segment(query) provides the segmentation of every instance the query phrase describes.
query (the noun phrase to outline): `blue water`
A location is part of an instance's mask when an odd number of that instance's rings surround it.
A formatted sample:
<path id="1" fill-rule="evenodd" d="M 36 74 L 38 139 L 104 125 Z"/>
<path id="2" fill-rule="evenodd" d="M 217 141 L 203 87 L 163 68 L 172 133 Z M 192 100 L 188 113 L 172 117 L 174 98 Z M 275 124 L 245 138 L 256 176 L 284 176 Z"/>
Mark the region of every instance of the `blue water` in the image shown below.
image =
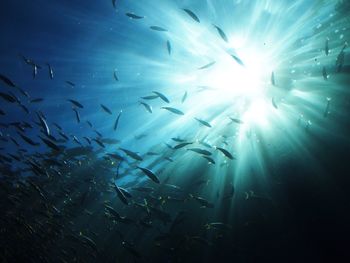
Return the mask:
<path id="1" fill-rule="evenodd" d="M 56 251 L 48 262 L 97 262 L 140 262 L 189 262 L 208 261 L 229 256 L 238 262 L 251 262 L 288 259 L 290 249 L 296 257 L 316 262 L 325 259 L 327 248 L 335 258 L 346 254 L 340 245 L 349 238 L 344 235 L 348 218 L 346 201 L 349 169 L 347 163 L 350 151 L 349 130 L 349 67 L 350 7 L 347 1 L 300 0 L 296 1 L 257 1 L 223 0 L 183 1 L 119 0 L 114 8 L 111 1 L 23 1 L 4 1 L 0 11 L 0 72 L 29 94 L 29 98 L 1 81 L 0 92 L 13 92 L 31 112 L 26 114 L 17 104 L 1 99 L 0 109 L 7 114 L 0 116 L 1 156 L 10 157 L 11 161 L 1 159 L 2 181 L 13 186 L 23 178 L 31 178 L 43 188 L 53 190 L 50 202 L 64 211 L 67 199 L 73 200 L 86 191 L 97 194 L 81 206 L 78 214 L 70 218 L 74 226 L 64 225 L 62 232 L 91 236 L 90 230 L 97 232 L 95 239 L 99 251 L 94 259 L 87 257 L 79 245 L 73 245 L 77 251 L 74 257 L 62 256 Z M 186 211 L 188 220 L 181 224 L 181 234 L 159 244 L 165 251 L 158 251 L 154 239 L 161 233 L 170 233 L 169 226 L 155 220 L 150 230 L 140 230 L 139 226 L 119 224 L 102 228 L 103 202 L 107 201 L 121 214 L 139 219 L 145 215 L 134 204 L 124 205 L 110 186 L 114 183 L 131 191 L 132 187 L 148 186 L 157 188 L 153 196 L 134 193 L 132 201 L 141 204 L 147 201 L 162 211 L 169 213 L 172 223 L 179 211 Z M 87 164 L 78 164 L 76 159 L 66 160 L 72 164 L 57 169 L 64 175 L 59 180 L 51 174 L 48 181 L 29 170 L 27 160 L 40 161 L 52 152 L 41 140 L 36 112 L 43 113 L 53 136 L 62 139 L 53 123 L 59 124 L 70 140 L 56 144 L 69 149 L 80 145 L 72 140 L 75 135 L 83 147 L 91 145 L 84 138 L 117 140 L 102 147 L 92 140 L 91 146 L 95 155 Z M 80 186 L 69 195 L 58 198 L 54 189 L 65 188 L 73 174 L 80 179 L 95 170 L 97 183 Z M 6 125 L 14 122 L 29 122 L 35 128 L 22 131 L 41 146 L 31 147 L 21 139 L 15 127 Z M 184 190 L 175 196 L 185 198 L 182 203 L 158 202 L 173 194 L 164 184 L 172 184 Z M 230 226 L 229 230 L 208 233 L 204 226 L 210 222 L 221 222 Z M 159 178 L 161 185 L 153 183 L 137 166 L 150 168 Z M 141 259 L 120 245 L 124 241 L 130 242 L 142 255 Z M 81 120 L 78 124 L 69 99 L 77 100 L 84 108 L 77 108 Z M 200 208 L 194 197 L 201 197 L 213 204 L 214 208 Z M 32 66 L 25 63 L 20 54 L 40 66 L 34 79 Z M 110 153 L 120 154 L 124 159 L 117 171 L 118 161 L 105 158 Z M 211 163 L 191 148 L 199 148 L 210 152 Z M 138 161 L 125 154 L 121 148 L 138 153 L 144 160 Z M 140 98 L 155 95 L 154 91 L 164 94 L 170 102 L 158 98 L 147 100 Z M 173 149 L 180 143 L 173 138 L 192 143 L 180 149 Z M 64 248 L 67 242 L 58 235 L 52 238 Z M 12 263 L 16 258 L 12 252 L 1 259 Z M 175 114 L 161 107 L 171 107 L 181 111 L 183 115 Z M 192 10 L 199 20 L 200 24 L 182 9 Z M 199 245 L 191 239 L 200 236 L 207 243 Z M 34 263 L 42 241 L 32 250 Z M 84 209 L 94 212 L 94 222 L 84 213 Z M 200 179 L 206 182 L 199 188 L 192 185 Z M 138 14 L 142 19 L 131 19 L 126 13 Z M 52 66 L 54 77 L 50 79 L 47 63 Z M 44 98 L 42 103 L 29 103 L 34 98 Z M 163 27 L 165 32 L 151 30 L 151 26 Z M 151 114 L 140 102 L 148 103 L 152 108 Z M 8 197 L 17 192 L 2 191 L 2 196 Z M 113 129 L 116 118 L 121 113 L 117 130 Z M 10 224 L 5 220 L 4 232 L 10 232 Z M 100 104 L 107 106 L 113 114 L 104 112 Z M 124 238 L 114 236 L 116 230 L 123 232 Z M 9 170 L 17 175 L 10 178 L 5 175 Z M 28 151 L 23 156 L 19 152 L 20 147 Z M 21 160 L 16 160 L 8 154 L 19 155 Z M 220 149 L 228 150 L 232 160 Z M 54 155 L 59 163 L 65 158 Z M 21 214 L 19 205 L 13 214 Z M 21 241 L 18 236 L 13 237 L 14 243 Z M 15 139 L 21 146 L 14 144 L 9 138 Z M 11 211 L 4 202 L 2 209 Z M 224 38 L 215 26 L 223 30 Z M 178 243 L 183 244 L 182 249 L 177 249 Z M 115 242 L 116 249 L 108 247 Z M 234 194 L 226 198 L 233 188 Z"/>

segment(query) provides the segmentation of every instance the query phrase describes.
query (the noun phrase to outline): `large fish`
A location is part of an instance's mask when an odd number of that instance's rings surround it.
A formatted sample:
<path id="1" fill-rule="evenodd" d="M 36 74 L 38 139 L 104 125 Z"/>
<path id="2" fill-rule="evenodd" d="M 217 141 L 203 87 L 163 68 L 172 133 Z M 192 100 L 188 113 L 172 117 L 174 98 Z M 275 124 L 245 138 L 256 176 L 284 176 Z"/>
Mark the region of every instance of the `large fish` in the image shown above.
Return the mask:
<path id="1" fill-rule="evenodd" d="M 164 109 L 169 111 L 175 114 L 179 115 L 183 115 L 185 114 L 181 111 L 175 108 L 169 107 L 161 107 L 161 109 Z"/>
<path id="2" fill-rule="evenodd" d="M 139 169 L 154 182 L 159 184 L 160 182 L 157 176 L 150 170 L 146 168 L 140 167 L 138 166 L 137 168 Z"/>
<path id="3" fill-rule="evenodd" d="M 200 23 L 200 20 L 199 19 L 191 10 L 187 9 L 183 9 L 193 20 L 199 23 Z"/>

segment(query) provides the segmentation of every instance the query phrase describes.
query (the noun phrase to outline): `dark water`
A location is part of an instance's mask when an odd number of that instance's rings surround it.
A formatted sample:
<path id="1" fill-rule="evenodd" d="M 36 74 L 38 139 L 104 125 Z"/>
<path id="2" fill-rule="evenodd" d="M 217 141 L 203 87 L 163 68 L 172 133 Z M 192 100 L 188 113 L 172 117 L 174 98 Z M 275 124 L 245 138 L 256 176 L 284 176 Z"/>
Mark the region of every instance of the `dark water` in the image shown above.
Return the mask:
<path id="1" fill-rule="evenodd" d="M 185 1 L 117 0 L 114 7 L 112 1 L 15 1 L 3 1 L 0 11 L 0 75 L 0 183 L 0 262 L 347 262 L 349 238 L 349 190 L 350 122 L 349 71 L 350 6 L 348 1 L 239 1 Z"/>

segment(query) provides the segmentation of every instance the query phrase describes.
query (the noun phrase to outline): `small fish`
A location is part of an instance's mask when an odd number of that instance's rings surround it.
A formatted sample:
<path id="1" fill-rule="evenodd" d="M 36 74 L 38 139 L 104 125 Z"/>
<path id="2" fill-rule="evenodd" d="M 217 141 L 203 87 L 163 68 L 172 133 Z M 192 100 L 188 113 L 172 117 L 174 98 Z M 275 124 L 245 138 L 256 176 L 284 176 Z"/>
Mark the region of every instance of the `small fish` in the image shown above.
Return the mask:
<path id="1" fill-rule="evenodd" d="M 278 109 L 278 107 L 276 103 L 274 96 L 272 99 L 272 104 L 275 109 Z"/>
<path id="2" fill-rule="evenodd" d="M 191 144 L 194 144 L 191 142 L 183 142 L 179 144 L 177 144 L 177 145 L 172 148 L 174 149 L 179 149 Z"/>
<path id="3" fill-rule="evenodd" d="M 28 137 L 24 135 L 23 134 L 18 132 L 18 133 L 23 140 L 29 144 L 33 146 L 37 146 L 41 144 L 35 142 Z"/>
<path id="4" fill-rule="evenodd" d="M 328 76 L 327 73 L 326 68 L 324 65 L 323 68 L 322 73 L 324 80 L 328 80 Z"/>
<path id="5" fill-rule="evenodd" d="M 211 124 L 206 121 L 196 118 L 193 118 L 203 125 L 210 128 L 213 126 L 209 125 Z"/>
<path id="6" fill-rule="evenodd" d="M 16 98 L 15 98 L 11 95 L 7 93 L 0 92 L 0 97 L 7 101 L 11 103 L 13 103 L 17 102 Z"/>
<path id="7" fill-rule="evenodd" d="M 127 16 L 132 19 L 140 19 L 144 18 L 144 16 L 134 15 L 136 14 L 130 13 L 126 13 L 126 17 Z"/>
<path id="8" fill-rule="evenodd" d="M 274 86 L 276 86 L 275 77 L 274 73 L 272 70 L 271 77 L 271 84 Z"/>
<path id="9" fill-rule="evenodd" d="M 181 102 L 184 103 L 187 98 L 188 94 L 186 90 L 182 98 Z"/>
<path id="10" fill-rule="evenodd" d="M 77 101 L 72 99 L 68 99 L 67 101 L 71 102 L 73 105 L 79 108 L 84 108 L 84 107 L 81 103 Z"/>
<path id="11" fill-rule="evenodd" d="M 44 131 L 47 136 L 50 136 L 50 130 L 45 119 L 38 113 L 37 112 L 37 116 Z"/>
<path id="12" fill-rule="evenodd" d="M 72 108 L 72 109 L 75 113 L 77 122 L 80 123 L 80 115 L 77 109 L 76 108 Z"/>
<path id="13" fill-rule="evenodd" d="M 91 122 L 90 121 L 86 121 L 88 125 L 92 128 L 93 126 Z"/>
<path id="14" fill-rule="evenodd" d="M 102 104 L 100 104 L 101 108 L 107 113 L 111 115 L 113 114 L 111 110 L 109 108 Z"/>
<path id="15" fill-rule="evenodd" d="M 139 252 L 135 249 L 133 245 L 125 241 L 123 241 L 122 244 L 123 247 L 132 255 L 136 258 L 141 258 L 141 256 L 140 252 Z"/>
<path id="16" fill-rule="evenodd" d="M 38 71 L 38 67 L 35 63 L 33 66 L 33 80 L 37 75 Z"/>
<path id="17" fill-rule="evenodd" d="M 137 168 L 139 169 L 154 182 L 159 184 L 160 182 L 157 176 L 150 170 L 146 168 L 143 168 L 138 166 Z"/>
<path id="18" fill-rule="evenodd" d="M 168 39 L 166 43 L 168 54 L 171 55 L 171 50 L 172 52 L 171 48 L 171 45 L 169 40 Z"/>
<path id="19" fill-rule="evenodd" d="M 212 158 L 208 156 L 202 155 L 202 157 L 206 159 L 209 163 L 214 164 L 215 164 L 215 162 Z"/>
<path id="20" fill-rule="evenodd" d="M 228 117 L 230 118 L 232 122 L 234 122 L 238 124 L 242 124 L 245 123 L 241 120 L 236 118 Z"/>
<path id="21" fill-rule="evenodd" d="M 119 81 L 119 79 L 117 75 L 117 70 L 114 70 L 113 75 L 115 80 L 118 81 Z"/>
<path id="22" fill-rule="evenodd" d="M 142 161 L 143 159 L 138 153 L 122 148 L 118 148 L 122 151 L 127 155 L 132 158 L 139 161 Z"/>
<path id="23" fill-rule="evenodd" d="M 28 102 L 33 103 L 38 103 L 43 101 L 45 99 L 41 98 L 34 98 L 36 99 L 32 99 Z"/>
<path id="24" fill-rule="evenodd" d="M 49 74 L 50 79 L 53 79 L 54 77 L 54 73 L 52 68 L 50 64 L 49 63 L 45 64 L 48 66 Z"/>
<path id="25" fill-rule="evenodd" d="M 0 80 L 6 84 L 7 85 L 11 87 L 16 87 L 16 86 L 12 80 L 11 80 L 7 77 L 1 74 L 0 75 Z"/>
<path id="26" fill-rule="evenodd" d="M 164 109 L 169 111 L 175 114 L 179 115 L 183 115 L 185 114 L 181 111 L 175 108 L 169 107 L 161 107 L 161 109 Z"/>
<path id="27" fill-rule="evenodd" d="M 150 113 L 152 113 L 152 106 L 151 106 L 148 104 L 144 102 L 140 101 L 139 103 L 144 106 L 146 110 Z"/>
<path id="28" fill-rule="evenodd" d="M 226 35 L 222 29 L 216 25 L 213 24 L 213 25 L 217 30 L 221 38 L 226 42 L 228 42 L 228 39 Z"/>
<path id="29" fill-rule="evenodd" d="M 112 0 L 112 4 L 114 8 L 115 10 L 116 8 L 116 0 Z"/>
<path id="30" fill-rule="evenodd" d="M 68 141 L 69 139 L 69 137 L 65 135 L 62 131 L 59 131 L 59 135 L 64 138 L 64 139 Z"/>
<path id="31" fill-rule="evenodd" d="M 187 9 L 183 9 L 183 11 L 184 11 L 195 21 L 199 23 L 200 23 L 200 20 L 199 19 L 191 10 Z"/>
<path id="32" fill-rule="evenodd" d="M 145 96 L 140 98 L 146 100 L 151 100 L 155 99 L 159 97 L 158 95 L 149 95 L 151 96 Z"/>
<path id="33" fill-rule="evenodd" d="M 164 32 L 168 31 L 168 30 L 162 27 L 156 26 L 151 26 L 150 29 L 157 31 Z"/>
<path id="34" fill-rule="evenodd" d="M 206 150 L 199 148 L 192 148 L 188 149 L 188 150 L 204 155 L 208 156 L 212 155 L 212 153 Z"/>
<path id="35" fill-rule="evenodd" d="M 28 114 L 30 113 L 28 108 L 24 105 L 20 103 L 19 104 L 19 105 L 21 108 L 22 109 Z"/>
<path id="36" fill-rule="evenodd" d="M 191 195 L 190 196 L 190 197 L 196 200 L 201 206 L 201 207 L 206 208 L 213 208 L 214 206 L 215 205 L 209 202 L 203 198 L 202 197 L 198 197 Z"/>
<path id="37" fill-rule="evenodd" d="M 86 140 L 89 145 L 91 145 L 91 141 L 88 137 L 84 136 L 83 138 Z"/>
<path id="38" fill-rule="evenodd" d="M 100 146 L 103 148 L 105 148 L 105 146 L 102 142 L 102 141 L 97 138 L 95 138 L 91 140 L 94 141 Z"/>
<path id="39" fill-rule="evenodd" d="M 235 159 L 232 154 L 225 149 L 224 149 L 220 147 L 216 147 L 216 149 L 220 151 L 228 158 L 232 160 Z"/>
<path id="40" fill-rule="evenodd" d="M 74 83 L 70 81 L 66 81 L 66 83 L 72 87 L 75 87 L 75 83 Z"/>
<path id="41" fill-rule="evenodd" d="M 114 127 L 114 131 L 116 131 L 118 126 L 119 120 L 121 116 L 122 112 L 122 110 L 121 110 L 118 115 L 115 122 Z"/>
<path id="42" fill-rule="evenodd" d="M 60 151 L 61 149 L 54 143 L 47 139 L 43 138 L 40 136 L 39 136 L 40 138 L 47 146 L 56 151 Z"/>
<path id="43" fill-rule="evenodd" d="M 169 103 L 170 102 L 168 98 L 163 94 L 159 92 L 155 91 L 152 92 L 154 93 L 160 97 L 161 99 L 167 103 Z"/>
<path id="44" fill-rule="evenodd" d="M 327 57 L 329 53 L 329 39 L 327 38 L 325 42 L 325 53 Z"/>
<path id="45" fill-rule="evenodd" d="M 171 138 L 173 141 L 178 142 L 184 142 L 185 140 L 184 139 L 176 138 Z"/>
<path id="46" fill-rule="evenodd" d="M 62 127 L 56 123 L 53 123 L 53 124 L 57 129 L 62 131 Z"/>
<path id="47" fill-rule="evenodd" d="M 129 203 L 125 195 L 124 194 L 115 182 L 114 184 L 114 188 L 116 192 L 119 199 L 126 205 L 130 204 Z"/>
<path id="48" fill-rule="evenodd" d="M 324 110 L 324 115 L 322 115 L 326 118 L 328 116 L 329 112 L 331 98 L 327 98 L 327 102 L 325 112 Z"/>
<path id="49" fill-rule="evenodd" d="M 216 63 L 216 61 L 212 61 L 214 62 L 211 62 L 203 66 L 198 68 L 198 70 L 206 69 L 212 66 Z"/>
<path id="50" fill-rule="evenodd" d="M 244 67 L 245 66 L 243 62 L 240 58 L 236 56 L 231 54 L 231 55 L 237 63 Z"/>

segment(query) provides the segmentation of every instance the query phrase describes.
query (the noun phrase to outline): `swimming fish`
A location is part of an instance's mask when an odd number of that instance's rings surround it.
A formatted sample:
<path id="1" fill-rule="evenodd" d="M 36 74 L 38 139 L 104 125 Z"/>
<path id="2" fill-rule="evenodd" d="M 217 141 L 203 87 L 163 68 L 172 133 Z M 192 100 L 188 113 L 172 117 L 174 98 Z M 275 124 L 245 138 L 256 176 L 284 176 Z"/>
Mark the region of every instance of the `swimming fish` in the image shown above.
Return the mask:
<path id="1" fill-rule="evenodd" d="M 274 86 L 276 86 L 275 77 L 274 73 L 272 70 L 271 77 L 271 84 Z"/>
<path id="2" fill-rule="evenodd" d="M 122 151 L 127 155 L 132 158 L 139 161 L 142 161 L 143 159 L 138 153 L 122 148 L 118 148 Z"/>
<path id="3" fill-rule="evenodd" d="M 206 150 L 199 148 L 189 148 L 188 150 L 204 155 L 208 156 L 212 155 L 212 153 Z"/>
<path id="4" fill-rule="evenodd" d="M 155 99 L 159 97 L 158 95 L 149 95 L 151 96 L 145 96 L 140 98 L 146 100 L 151 100 Z"/>
<path id="5" fill-rule="evenodd" d="M 237 63 L 244 67 L 245 66 L 243 62 L 240 58 L 235 55 L 232 55 L 231 53 L 231 55 Z"/>
<path id="6" fill-rule="evenodd" d="M 144 102 L 140 101 L 139 103 L 144 106 L 146 110 L 150 113 L 152 113 L 152 106 L 151 106 L 148 104 Z"/>
<path id="7" fill-rule="evenodd" d="M 329 39 L 327 38 L 325 42 L 325 53 L 327 57 L 329 53 Z"/>
<path id="8" fill-rule="evenodd" d="M 81 103 L 77 101 L 72 99 L 68 99 L 68 101 L 69 101 L 75 106 L 79 108 L 84 108 L 82 104 Z"/>
<path id="9" fill-rule="evenodd" d="M 114 186 L 114 188 L 116 192 L 119 199 L 126 205 L 130 204 L 129 203 L 126 197 L 123 192 L 118 186 L 115 181 Z"/>
<path id="10" fill-rule="evenodd" d="M 171 48 L 171 45 L 169 40 L 168 39 L 166 43 L 168 54 L 171 55 L 171 50 L 172 52 Z"/>
<path id="11" fill-rule="evenodd" d="M 221 38 L 226 42 L 228 42 L 228 39 L 226 35 L 222 29 L 216 25 L 213 24 L 213 25 L 217 30 Z"/>
<path id="12" fill-rule="evenodd" d="M 324 115 L 322 116 L 327 117 L 329 113 L 329 111 L 331 98 L 327 98 L 327 102 L 325 112 L 324 110 Z"/>
<path id="13" fill-rule="evenodd" d="M 7 93 L 0 92 L 0 97 L 7 101 L 11 103 L 15 103 L 17 101 L 16 98 L 15 98 L 11 95 Z"/>
<path id="14" fill-rule="evenodd" d="M 212 66 L 216 63 L 216 61 L 212 61 L 214 62 L 211 62 L 203 66 L 198 68 L 198 70 L 206 69 Z"/>
<path id="15" fill-rule="evenodd" d="M 116 131 L 118 126 L 119 120 L 121 116 L 122 112 L 122 110 L 121 110 L 118 115 L 115 122 L 114 127 L 114 131 Z"/>
<path id="16" fill-rule="evenodd" d="M 141 19 L 145 17 L 137 15 L 136 15 L 132 13 L 126 13 L 126 17 L 127 16 L 132 19 Z"/>
<path id="17" fill-rule="evenodd" d="M 211 124 L 206 121 L 199 119 L 195 117 L 194 119 L 196 120 L 203 125 L 210 128 L 213 126 L 209 125 Z"/>
<path id="18" fill-rule="evenodd" d="M 323 66 L 322 73 L 324 80 L 328 80 L 328 76 L 327 73 L 326 68 L 327 67 Z"/>
<path id="19" fill-rule="evenodd" d="M 161 99 L 167 103 L 169 103 L 170 102 L 168 98 L 163 94 L 159 92 L 155 91 L 152 92 L 154 93 L 160 97 Z"/>
<path id="20" fill-rule="evenodd" d="M 161 109 L 165 109 L 175 114 L 179 115 L 183 115 L 185 114 L 181 111 L 175 108 L 169 107 L 161 107 Z"/>
<path id="21" fill-rule="evenodd" d="M 225 149 L 220 147 L 216 147 L 216 149 L 220 151 L 227 157 L 232 160 L 235 159 L 232 154 Z"/>
<path id="22" fill-rule="evenodd" d="M 72 87 L 75 87 L 75 83 L 74 83 L 70 81 L 66 81 L 66 83 Z"/>
<path id="23" fill-rule="evenodd" d="M 272 104 L 275 109 L 278 109 L 278 106 L 277 105 L 274 97 L 272 97 Z"/>
<path id="24" fill-rule="evenodd" d="M 187 91 L 186 90 L 182 98 L 181 102 L 184 103 L 188 95 Z"/>
<path id="25" fill-rule="evenodd" d="M 77 109 L 76 108 L 72 108 L 72 109 L 75 113 L 76 119 L 79 124 L 80 122 L 80 115 Z"/>
<path id="26" fill-rule="evenodd" d="M 245 123 L 241 120 L 236 118 L 228 117 L 230 118 L 232 122 L 234 122 L 238 124 L 242 124 Z"/>
<path id="27" fill-rule="evenodd" d="M 49 63 L 46 63 L 47 67 L 48 65 L 49 75 L 50 79 L 53 79 L 54 78 L 54 74 L 53 69 Z"/>
<path id="28" fill-rule="evenodd" d="M 199 23 L 200 23 L 200 20 L 199 19 L 191 10 L 187 9 L 183 9 L 193 20 Z"/>
<path id="29" fill-rule="evenodd" d="M 11 80 L 7 77 L 1 74 L 0 75 L 0 80 L 6 84 L 7 85 L 11 87 L 16 87 L 16 86 L 12 80 Z"/>
<path id="30" fill-rule="evenodd" d="M 119 79 L 117 75 L 117 70 L 114 70 L 113 75 L 115 80 L 118 81 L 119 81 Z"/>
<path id="31" fill-rule="evenodd" d="M 33 103 L 38 103 L 43 101 L 45 99 L 41 98 L 34 98 L 36 99 L 32 99 L 28 102 Z"/>
<path id="32" fill-rule="evenodd" d="M 138 166 L 137 168 L 139 169 L 154 182 L 159 184 L 160 182 L 157 176 L 150 170 L 146 168 L 140 167 Z"/>
<path id="33" fill-rule="evenodd" d="M 45 119 L 38 113 L 37 112 L 37 116 L 44 131 L 47 136 L 51 135 L 50 134 L 50 130 Z"/>
<path id="34" fill-rule="evenodd" d="M 168 30 L 162 27 L 158 26 L 151 26 L 150 29 L 157 31 L 164 32 L 168 31 Z"/>
<path id="35" fill-rule="evenodd" d="M 102 104 L 100 104 L 101 108 L 107 113 L 111 115 L 113 114 L 111 110 L 106 106 Z"/>
<path id="36" fill-rule="evenodd" d="M 184 142 L 180 143 L 173 147 L 173 149 L 179 149 L 191 144 L 194 144 L 191 142 Z"/>

